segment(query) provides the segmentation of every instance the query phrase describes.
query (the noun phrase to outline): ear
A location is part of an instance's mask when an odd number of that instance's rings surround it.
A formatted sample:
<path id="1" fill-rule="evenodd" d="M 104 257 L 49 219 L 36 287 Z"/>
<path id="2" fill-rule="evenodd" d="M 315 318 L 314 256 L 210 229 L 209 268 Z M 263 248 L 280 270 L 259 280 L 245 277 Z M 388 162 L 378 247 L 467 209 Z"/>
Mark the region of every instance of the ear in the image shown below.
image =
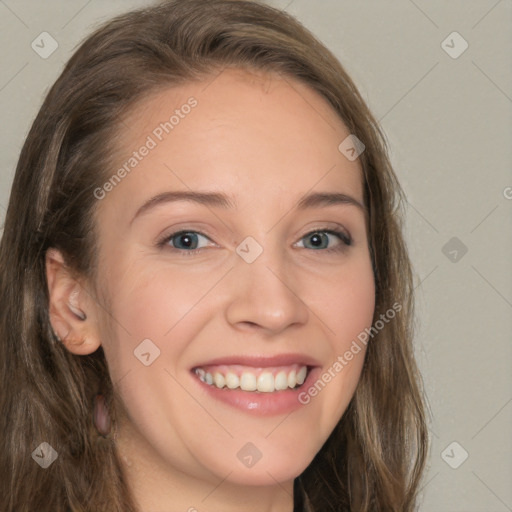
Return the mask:
<path id="1" fill-rule="evenodd" d="M 98 325 L 96 319 L 96 309 L 94 305 L 94 300 L 78 280 L 72 276 L 60 251 L 50 248 L 46 253 L 46 273 L 49 295 L 49 312 L 50 322 L 55 333 L 67 349 L 74 354 L 83 355 L 93 353 L 101 344 L 98 334 Z"/>

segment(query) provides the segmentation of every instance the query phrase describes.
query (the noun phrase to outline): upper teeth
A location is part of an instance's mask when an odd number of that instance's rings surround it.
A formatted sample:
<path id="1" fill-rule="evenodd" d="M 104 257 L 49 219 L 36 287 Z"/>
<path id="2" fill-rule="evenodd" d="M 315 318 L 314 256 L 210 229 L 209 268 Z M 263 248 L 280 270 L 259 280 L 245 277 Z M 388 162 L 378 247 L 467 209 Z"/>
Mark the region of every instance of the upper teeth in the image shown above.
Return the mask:
<path id="1" fill-rule="evenodd" d="M 307 373 L 307 366 L 293 365 L 287 367 L 250 369 L 238 365 L 228 366 L 223 365 L 206 369 L 196 367 L 195 372 L 201 381 L 210 385 L 214 385 L 218 388 L 225 388 L 234 389 L 239 388 L 245 391 L 251 391 L 270 392 L 294 388 L 298 385 L 302 385 L 305 380 Z"/>

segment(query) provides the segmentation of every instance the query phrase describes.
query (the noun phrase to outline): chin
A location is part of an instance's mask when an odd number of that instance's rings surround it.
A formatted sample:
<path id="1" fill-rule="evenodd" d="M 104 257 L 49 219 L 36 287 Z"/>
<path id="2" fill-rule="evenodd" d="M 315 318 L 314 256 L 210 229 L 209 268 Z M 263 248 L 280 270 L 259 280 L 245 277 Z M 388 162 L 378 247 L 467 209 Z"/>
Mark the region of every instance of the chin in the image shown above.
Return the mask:
<path id="1" fill-rule="evenodd" d="M 219 477 L 237 485 L 258 486 L 273 486 L 279 483 L 291 481 L 297 477 L 306 469 L 313 459 L 316 454 L 312 449 L 307 453 L 296 450 L 294 452 L 277 450 L 269 448 L 259 455 L 256 451 L 252 452 L 253 459 L 244 461 L 243 454 L 236 458 L 234 463 L 227 463 L 226 457 L 221 462 L 210 468 L 210 471 Z M 265 452 L 269 452 L 267 456 Z"/>

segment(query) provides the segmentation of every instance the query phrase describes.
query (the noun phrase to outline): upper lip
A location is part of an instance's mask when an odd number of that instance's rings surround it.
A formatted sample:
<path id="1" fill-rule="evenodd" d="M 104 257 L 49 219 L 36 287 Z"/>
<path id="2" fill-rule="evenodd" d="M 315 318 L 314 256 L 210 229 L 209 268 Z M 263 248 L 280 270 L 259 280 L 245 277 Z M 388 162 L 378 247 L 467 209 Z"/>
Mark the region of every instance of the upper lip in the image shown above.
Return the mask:
<path id="1" fill-rule="evenodd" d="M 308 355 L 296 353 L 284 353 L 271 356 L 264 356 L 234 355 L 216 358 L 196 365 L 193 368 L 217 365 L 239 365 L 251 367 L 260 367 L 285 366 L 295 364 L 314 367 L 315 366 L 320 366 L 320 363 L 315 359 Z"/>

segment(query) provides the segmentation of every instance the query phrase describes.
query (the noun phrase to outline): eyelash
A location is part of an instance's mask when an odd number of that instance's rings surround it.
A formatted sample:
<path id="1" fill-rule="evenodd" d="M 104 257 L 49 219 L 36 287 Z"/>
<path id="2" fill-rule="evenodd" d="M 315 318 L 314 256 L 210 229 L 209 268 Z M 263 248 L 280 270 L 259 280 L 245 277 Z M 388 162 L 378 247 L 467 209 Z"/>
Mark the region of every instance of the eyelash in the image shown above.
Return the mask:
<path id="1" fill-rule="evenodd" d="M 158 248 L 170 250 L 187 256 L 193 256 L 202 252 L 204 248 L 185 250 L 172 247 L 167 245 L 170 240 L 180 235 L 193 233 L 200 235 L 211 241 L 211 239 L 205 234 L 198 231 L 190 230 L 179 230 L 166 236 L 156 244 Z M 322 249 L 317 250 L 330 253 L 338 253 L 346 250 L 347 247 L 351 246 L 353 242 L 351 237 L 343 231 L 334 229 L 316 229 L 305 234 L 300 240 L 317 233 L 324 233 L 334 235 L 338 237 L 342 243 L 342 245 L 332 248 Z M 310 250 L 315 251 L 315 249 L 311 249 Z"/>

